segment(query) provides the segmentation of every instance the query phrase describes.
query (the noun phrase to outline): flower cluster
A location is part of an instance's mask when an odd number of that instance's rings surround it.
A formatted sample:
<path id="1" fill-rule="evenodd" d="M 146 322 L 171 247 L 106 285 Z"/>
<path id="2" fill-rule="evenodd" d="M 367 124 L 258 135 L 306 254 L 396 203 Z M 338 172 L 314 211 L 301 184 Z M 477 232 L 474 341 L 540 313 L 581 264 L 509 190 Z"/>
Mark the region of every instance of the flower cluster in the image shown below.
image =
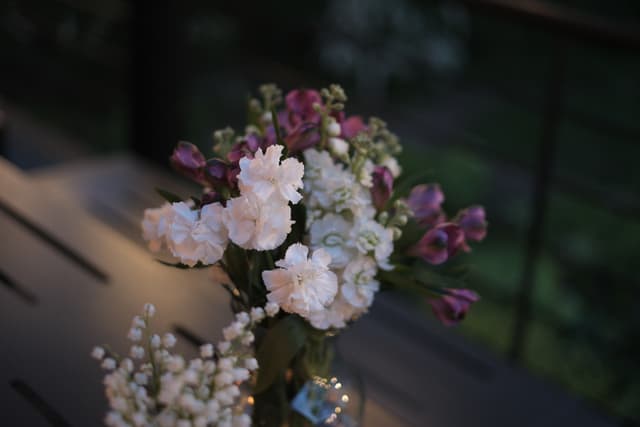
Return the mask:
<path id="1" fill-rule="evenodd" d="M 171 353 L 177 339 L 170 333 L 161 336 L 150 331 L 151 320 L 155 313 L 154 305 L 146 304 L 142 315 L 134 317 L 127 337 L 132 343 L 128 357 L 121 357 L 104 347 L 94 347 L 92 356 L 101 361 L 101 366 L 109 373 L 103 378 L 110 409 L 105 418 L 105 424 L 114 427 L 130 426 L 191 427 L 219 426 L 223 427 L 245 427 L 251 425 L 250 417 L 243 412 L 240 386 L 249 380 L 259 366 L 253 355 L 253 328 L 267 316 L 275 316 L 280 308 L 271 304 L 264 308 L 254 308 L 251 313 L 241 312 L 236 315 L 234 321 L 223 330 L 224 340 L 217 345 L 205 344 L 200 347 L 200 357 L 186 362 L 182 356 Z"/>
<path id="2" fill-rule="evenodd" d="M 486 234 L 485 212 L 481 206 L 472 206 L 449 220 L 441 207 L 445 197 L 437 184 L 416 185 L 407 197 L 395 193 L 394 186 L 402 171 L 396 158 L 401 149 L 398 139 L 379 118 L 364 120 L 359 116 L 347 116 L 344 111 L 347 97 L 338 84 L 319 91 L 308 89 L 293 90 L 284 96 L 274 84 L 260 87 L 262 98 L 249 101 L 249 124 L 239 136 L 229 128 L 214 132 L 216 158 L 207 159 L 193 144 L 180 141 L 170 160 L 177 170 L 203 186 L 203 195 L 186 202 L 173 200 L 159 208 L 146 210 L 143 224 L 143 234 L 153 252 L 165 247 L 186 266 L 219 264 L 228 275 L 233 303 L 245 310 L 271 302 L 277 303 L 283 311 L 306 319 L 315 329 L 341 329 L 368 310 L 387 275 L 398 263 L 413 264 L 412 257 L 433 265 L 444 263 L 458 253 L 470 251 L 469 242 L 482 240 Z M 424 229 L 424 235 L 398 253 L 393 250 L 410 220 Z M 438 300 L 447 292 L 422 283 L 427 295 Z"/>

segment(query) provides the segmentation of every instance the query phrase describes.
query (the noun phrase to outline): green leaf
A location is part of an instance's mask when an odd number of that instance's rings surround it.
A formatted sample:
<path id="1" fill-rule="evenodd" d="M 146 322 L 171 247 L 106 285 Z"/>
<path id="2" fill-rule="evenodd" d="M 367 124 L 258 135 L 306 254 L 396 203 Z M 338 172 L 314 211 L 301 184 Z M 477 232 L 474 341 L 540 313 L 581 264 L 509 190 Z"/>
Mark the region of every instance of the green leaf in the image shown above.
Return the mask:
<path id="1" fill-rule="evenodd" d="M 193 266 L 189 266 L 185 264 L 181 263 L 172 263 L 158 259 L 156 259 L 156 261 L 166 266 L 167 266 L 180 269 L 198 269 L 211 267 L 211 265 L 206 265 L 199 262 Z"/>
<path id="2" fill-rule="evenodd" d="M 303 347 L 306 339 L 305 327 L 301 318 L 292 315 L 288 315 L 280 320 L 272 327 L 268 329 L 257 352 L 257 358 L 259 366 L 257 382 L 253 391 L 257 394 L 262 392 L 269 388 L 279 376 L 283 374 L 293 359 Z"/>
<path id="3" fill-rule="evenodd" d="M 223 258 L 223 262 L 226 273 L 228 274 L 235 287 L 248 294 L 249 278 L 249 267 L 247 255 L 247 251 L 232 243 L 230 243 L 225 251 Z"/>
<path id="4" fill-rule="evenodd" d="M 182 198 L 181 198 L 175 194 L 168 191 L 160 188 L 155 188 L 156 192 L 168 202 L 170 203 L 174 203 L 182 201 Z"/>

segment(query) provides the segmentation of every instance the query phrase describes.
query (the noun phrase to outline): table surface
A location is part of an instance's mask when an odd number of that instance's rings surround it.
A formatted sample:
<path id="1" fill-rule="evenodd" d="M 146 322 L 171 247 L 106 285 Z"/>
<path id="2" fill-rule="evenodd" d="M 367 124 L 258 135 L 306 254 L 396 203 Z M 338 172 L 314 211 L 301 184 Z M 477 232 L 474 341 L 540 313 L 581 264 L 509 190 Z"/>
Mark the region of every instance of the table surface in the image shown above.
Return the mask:
<path id="1" fill-rule="evenodd" d="M 158 205 L 162 202 L 153 190 L 157 186 L 188 196 L 188 186 L 177 179 L 127 156 L 81 162 L 25 174 L 0 157 L 0 315 L 0 404 L 3 426 L 99 426 L 107 406 L 101 381 L 103 373 L 89 354 L 95 344 L 108 343 L 119 350 L 128 348 L 126 334 L 132 316 L 138 313 L 145 302 L 153 302 L 159 310 L 153 326 L 158 331 L 175 331 L 178 336 L 178 351 L 195 356 L 197 347 L 188 336 L 215 342 L 231 316 L 225 291 L 213 283 L 207 270 L 180 271 L 157 263 L 141 241 L 139 225 L 144 208 Z M 370 312 L 340 336 L 339 345 L 344 358 L 363 374 L 367 396 L 364 424 L 368 426 L 426 426 L 613 426 L 612 422 L 574 398 L 469 343 L 392 296 L 380 294 Z"/>

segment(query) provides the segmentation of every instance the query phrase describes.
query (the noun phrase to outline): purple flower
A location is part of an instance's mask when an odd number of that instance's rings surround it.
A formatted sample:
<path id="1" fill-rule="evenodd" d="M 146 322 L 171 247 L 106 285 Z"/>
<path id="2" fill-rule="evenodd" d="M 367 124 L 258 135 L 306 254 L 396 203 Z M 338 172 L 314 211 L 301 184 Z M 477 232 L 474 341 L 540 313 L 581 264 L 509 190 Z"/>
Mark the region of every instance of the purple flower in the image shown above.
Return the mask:
<path id="1" fill-rule="evenodd" d="M 313 105 L 316 104 L 322 105 L 322 100 L 319 92 L 313 90 L 302 89 L 290 91 L 286 96 L 285 101 L 286 107 L 289 113 L 289 123 L 294 127 L 303 122 L 319 123 L 320 119 L 320 114 L 314 110 Z"/>
<path id="2" fill-rule="evenodd" d="M 371 188 L 371 194 L 373 203 L 377 210 L 382 210 L 389 199 L 393 190 L 393 175 L 387 167 L 381 166 L 376 166 L 372 174 L 373 185 Z"/>
<path id="3" fill-rule="evenodd" d="M 458 253 L 460 250 L 467 251 L 469 250 L 464 238 L 464 233 L 458 224 L 452 223 L 441 223 L 427 231 L 421 239 L 413 246 L 409 250 L 409 255 L 419 257 L 431 264 L 436 265 L 441 264 Z"/>
<path id="4" fill-rule="evenodd" d="M 481 206 L 472 206 L 459 212 L 455 220 L 462 229 L 467 240 L 477 241 L 481 241 L 486 237 L 487 231 L 487 222 L 484 208 Z"/>
<path id="5" fill-rule="evenodd" d="M 253 158 L 256 151 L 260 148 L 264 150 L 275 142 L 275 136 L 272 141 L 268 138 L 264 139 L 255 134 L 248 134 L 246 138 L 232 146 L 231 151 L 227 154 L 227 158 L 232 165 L 237 165 L 240 159 L 244 157 Z M 273 135 L 276 134 L 272 129 Z"/>
<path id="6" fill-rule="evenodd" d="M 427 298 L 435 315 L 444 325 L 449 326 L 455 325 L 464 319 L 472 304 L 479 300 L 479 296 L 473 291 L 466 289 L 446 289 L 447 294 L 438 298 Z"/>
<path id="7" fill-rule="evenodd" d="M 317 125 L 310 123 L 301 123 L 290 131 L 284 138 L 285 143 L 290 153 L 294 153 L 302 151 L 315 145 L 320 142 L 320 136 Z"/>
<path id="8" fill-rule="evenodd" d="M 407 202 L 414 215 L 415 220 L 422 226 L 434 226 L 443 222 L 446 218 L 441 206 L 444 200 L 444 195 L 440 188 L 439 184 L 421 184 L 416 186 L 412 189 L 408 198 Z"/>
<path id="9" fill-rule="evenodd" d="M 204 180 L 204 174 L 203 169 L 206 163 L 205 157 L 203 155 L 195 145 L 181 140 L 176 147 L 170 159 L 170 161 L 173 167 L 187 177 L 202 184 Z"/>
<path id="10" fill-rule="evenodd" d="M 358 133 L 366 129 L 366 127 L 361 116 L 351 116 L 341 122 L 342 137 L 348 139 L 355 137 Z"/>

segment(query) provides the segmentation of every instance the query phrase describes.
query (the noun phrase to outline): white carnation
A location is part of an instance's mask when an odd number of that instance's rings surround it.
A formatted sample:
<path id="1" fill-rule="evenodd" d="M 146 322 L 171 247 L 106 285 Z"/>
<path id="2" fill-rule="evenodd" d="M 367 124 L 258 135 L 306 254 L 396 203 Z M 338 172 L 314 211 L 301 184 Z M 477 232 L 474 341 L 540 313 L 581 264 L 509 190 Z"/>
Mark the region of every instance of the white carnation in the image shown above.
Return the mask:
<path id="1" fill-rule="evenodd" d="M 341 288 L 341 292 L 347 302 L 357 308 L 367 308 L 372 304 L 375 294 L 379 289 L 379 283 L 375 278 L 377 271 L 376 263 L 371 257 L 365 256 L 361 256 L 348 263 L 342 275 L 343 281 Z"/>
<path id="2" fill-rule="evenodd" d="M 318 329 L 325 330 L 331 328 L 344 328 L 347 322 L 355 318 L 364 311 L 357 308 L 348 303 L 340 293 L 338 294 L 330 306 L 325 309 L 310 313 L 308 319 L 312 326 Z"/>
<path id="3" fill-rule="evenodd" d="M 219 203 L 212 203 L 204 206 L 201 211 L 199 220 L 192 233 L 192 237 L 199 245 L 198 260 L 205 264 L 213 264 L 222 258 L 228 242 L 227 231 L 222 222 L 223 206 Z"/>
<path id="4" fill-rule="evenodd" d="M 144 212 L 144 217 L 142 223 L 143 236 L 144 240 L 148 242 L 149 249 L 153 252 L 157 252 L 161 249 L 163 240 L 166 234 L 173 212 L 170 203 L 166 203 L 159 208 L 146 209 Z"/>
<path id="5" fill-rule="evenodd" d="M 365 219 L 357 222 L 351 233 L 351 241 L 362 255 L 372 254 L 380 267 L 385 270 L 390 270 L 392 267 L 387 260 L 393 251 L 393 233 L 391 229 L 386 229 L 379 223 L 374 220 L 369 220 Z"/>
<path id="6" fill-rule="evenodd" d="M 263 202 L 271 199 L 274 195 L 285 201 L 290 201 L 295 204 L 301 200 L 302 196 L 297 190 L 303 187 L 302 178 L 304 174 L 304 164 L 294 158 L 288 158 L 280 162 L 283 146 L 279 145 L 272 145 L 263 152 L 260 148 L 255 154 L 253 160 L 246 157 L 240 160 L 239 165 L 241 170 L 238 176 L 239 186 L 242 194 L 252 193 Z"/>
<path id="7" fill-rule="evenodd" d="M 251 195 L 244 195 L 228 201 L 223 213 L 223 222 L 227 229 L 230 240 L 239 246 L 246 249 L 267 250 L 274 249 L 282 244 L 291 230 L 291 210 L 289 205 L 275 198 L 263 202 Z"/>
<path id="8" fill-rule="evenodd" d="M 263 271 L 262 276 L 268 291 L 267 297 L 269 301 L 275 302 L 285 311 L 306 317 L 312 312 L 322 310 L 335 298 L 338 288 L 336 275 L 328 269 L 332 257 L 323 249 L 316 249 L 308 259 L 308 248 L 302 244 L 296 243 L 288 248 L 284 259 L 276 262 L 276 266 L 281 267 L 274 270 Z"/>
<path id="9" fill-rule="evenodd" d="M 317 219 L 311 223 L 310 232 L 311 249 L 324 248 L 331 256 L 331 262 L 330 267 L 335 268 L 343 268 L 353 256 L 355 252 L 348 242 L 349 237 L 349 233 L 353 225 L 339 215 L 330 213 L 319 219 Z"/>
<path id="10" fill-rule="evenodd" d="M 173 215 L 167 234 L 167 243 L 173 255 L 181 260 L 181 262 L 187 265 L 192 266 L 196 264 L 198 260 L 200 251 L 198 242 L 194 240 L 192 235 L 198 220 L 198 212 L 193 210 L 185 202 L 178 202 L 171 205 Z"/>

